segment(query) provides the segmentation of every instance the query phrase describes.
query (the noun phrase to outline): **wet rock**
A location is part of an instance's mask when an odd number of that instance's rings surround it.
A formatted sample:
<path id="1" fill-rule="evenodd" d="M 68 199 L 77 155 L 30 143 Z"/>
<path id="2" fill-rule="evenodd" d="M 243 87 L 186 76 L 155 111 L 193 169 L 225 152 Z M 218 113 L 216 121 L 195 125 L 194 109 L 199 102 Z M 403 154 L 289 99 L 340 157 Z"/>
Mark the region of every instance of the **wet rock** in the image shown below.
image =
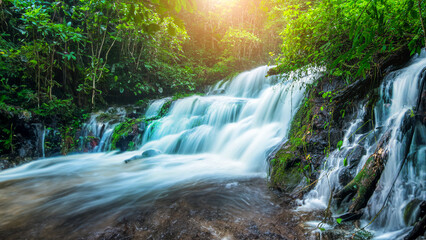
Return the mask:
<path id="1" fill-rule="evenodd" d="M 330 146 L 333 146 L 335 149 L 335 147 L 339 141 L 343 139 L 343 131 L 339 129 L 333 128 L 328 131 L 328 137 L 330 142 Z"/>
<path id="2" fill-rule="evenodd" d="M 317 117 L 313 119 L 312 124 L 313 131 L 314 130 L 324 130 L 326 128 L 327 122 L 330 120 L 327 117 L 326 112 L 324 111 L 318 111 Z"/>
<path id="3" fill-rule="evenodd" d="M 131 128 L 124 131 L 129 131 L 123 133 L 118 140 L 115 145 L 121 152 L 129 150 L 133 150 L 134 145 L 136 141 L 138 137 L 139 136 L 143 134 L 144 129 L 139 126 L 145 127 L 145 125 L 140 125 L 138 123 L 132 124 Z M 129 145 L 132 143 L 133 145 Z"/>
<path id="4" fill-rule="evenodd" d="M 357 146 L 349 150 L 349 154 L 346 156 L 348 164 L 350 169 L 353 169 L 357 167 L 361 159 L 366 153 L 366 151 L 364 147 L 360 145 L 357 145 Z"/>
<path id="5" fill-rule="evenodd" d="M 329 229 L 331 230 L 326 230 L 321 232 L 316 235 L 316 239 L 320 240 L 331 240 L 342 239 L 346 239 L 346 232 L 342 230 L 338 229 Z"/>
<path id="6" fill-rule="evenodd" d="M 132 141 L 134 137 L 133 135 L 127 135 L 129 136 L 125 136 L 119 137 L 121 138 L 117 141 L 116 145 L 117 149 L 119 149 L 121 153 L 122 152 L 126 151 L 129 147 L 129 143 L 132 142 Z"/>
<path id="7" fill-rule="evenodd" d="M 145 151 L 144 151 L 141 156 L 143 158 L 153 157 L 158 155 L 162 153 L 161 152 L 157 150 L 153 149 L 149 149 Z"/>
<path id="8" fill-rule="evenodd" d="M 418 199 L 414 199 L 408 203 L 405 207 L 404 212 L 404 220 L 405 224 L 409 226 L 413 225 L 425 215 L 426 209 L 426 201 Z"/>
<path id="9" fill-rule="evenodd" d="M 25 140 L 18 150 L 18 156 L 23 158 L 24 157 L 29 156 L 33 156 L 34 154 L 34 148 L 33 141 L 29 140 Z"/>
<path id="10" fill-rule="evenodd" d="M 3 170 L 9 168 L 14 167 L 14 165 L 10 160 L 10 159 L 3 157 L 5 158 L 0 158 L 0 170 Z"/>
<path id="11" fill-rule="evenodd" d="M 386 163 L 389 151 L 386 147 L 388 144 L 391 136 L 391 132 L 387 131 L 380 140 L 374 154 L 371 155 L 367 161 L 364 166 L 354 179 L 351 181 L 342 189 L 333 196 L 339 205 L 344 199 L 348 199 L 354 197 L 354 199 L 349 208 L 349 212 L 355 213 L 362 208 L 365 207 L 369 199 L 373 193 Z"/>
<path id="12" fill-rule="evenodd" d="M 124 161 L 125 163 L 129 163 L 129 162 L 142 159 L 156 156 L 160 154 L 161 154 L 161 152 L 157 150 L 153 149 L 149 149 L 145 151 L 140 155 L 135 156 Z"/>
<path id="13" fill-rule="evenodd" d="M 132 239 L 132 236 L 129 235 L 126 230 L 118 227 L 110 227 L 106 229 L 101 233 L 96 236 L 95 239 L 112 240 L 128 240 Z"/>
<path id="14" fill-rule="evenodd" d="M 309 140 L 309 144 L 310 143 L 307 147 L 309 152 L 319 152 L 324 150 L 328 145 L 327 137 L 327 133 L 323 132 L 319 132 L 318 134 L 314 134 Z"/>
<path id="15" fill-rule="evenodd" d="M 293 191 L 300 184 L 303 177 L 299 170 L 300 163 L 304 161 L 300 158 L 295 157 L 294 152 L 284 146 L 284 147 L 275 154 L 274 159 L 271 160 L 271 167 L 272 165 L 271 174 L 271 183 L 276 187 L 284 191 L 289 192 Z"/>
<path id="16" fill-rule="evenodd" d="M 405 240 L 413 240 L 418 239 L 418 237 L 424 236 L 424 235 L 426 231 L 426 216 L 423 212 L 423 217 L 415 224 L 413 228 L 410 232 L 404 239 Z"/>
<path id="17" fill-rule="evenodd" d="M 420 123 L 421 122 L 422 124 L 426 124 L 426 68 L 424 68 L 421 76 L 422 80 L 422 85 L 420 88 L 420 93 L 417 104 L 416 105 L 416 117 Z"/>
<path id="18" fill-rule="evenodd" d="M 339 177 L 338 175 L 340 185 L 345 186 L 350 182 L 353 178 L 354 177 L 352 172 L 350 168 L 348 167 L 344 167 L 339 173 Z"/>

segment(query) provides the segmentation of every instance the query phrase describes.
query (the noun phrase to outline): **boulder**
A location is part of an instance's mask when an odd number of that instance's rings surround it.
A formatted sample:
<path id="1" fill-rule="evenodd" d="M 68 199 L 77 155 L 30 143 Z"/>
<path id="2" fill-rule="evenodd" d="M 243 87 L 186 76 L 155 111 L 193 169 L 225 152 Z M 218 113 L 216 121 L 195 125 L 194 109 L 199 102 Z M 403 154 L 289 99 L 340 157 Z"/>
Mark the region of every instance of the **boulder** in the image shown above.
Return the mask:
<path id="1" fill-rule="evenodd" d="M 124 163 L 129 163 L 129 162 L 142 159 L 156 156 L 161 154 L 161 152 L 157 150 L 153 149 L 147 149 L 149 150 L 145 150 L 141 155 L 137 155 L 131 158 L 125 160 Z"/>

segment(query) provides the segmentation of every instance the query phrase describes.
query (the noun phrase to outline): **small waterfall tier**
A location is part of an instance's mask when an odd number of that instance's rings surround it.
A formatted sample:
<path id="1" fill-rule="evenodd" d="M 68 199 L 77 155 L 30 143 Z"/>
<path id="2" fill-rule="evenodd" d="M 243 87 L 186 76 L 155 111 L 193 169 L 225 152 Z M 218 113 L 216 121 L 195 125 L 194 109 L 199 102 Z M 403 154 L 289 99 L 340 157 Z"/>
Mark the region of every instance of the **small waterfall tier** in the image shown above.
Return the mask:
<path id="1" fill-rule="evenodd" d="M 356 117 L 351 123 L 345 134 L 341 149 L 333 151 L 324 161 L 324 165 L 316 185 L 313 190 L 306 194 L 304 199 L 299 201 L 298 211 L 311 211 L 317 209 L 327 209 L 330 197 L 344 187 L 341 183 L 343 178 L 350 173 L 354 176 L 360 172 L 370 157 L 375 151 L 381 139 L 387 139 L 381 148 L 388 153 L 384 167 L 377 186 L 366 207 L 363 211 L 363 225 L 367 225 L 371 220 L 375 219 L 367 229 L 374 233 L 376 239 L 402 239 L 410 230 L 420 209 L 419 205 L 426 200 L 426 127 L 420 123 L 414 123 L 414 111 L 416 110 L 424 78 L 426 63 L 426 54 L 424 50 L 420 55 L 416 56 L 402 69 L 392 72 L 386 76 L 379 89 L 380 97 L 374 108 L 374 118 L 369 120 L 373 122 L 375 126 L 373 130 L 365 132 L 360 129 L 365 125 L 366 113 L 365 106 L 361 105 Z M 341 209 L 331 207 L 336 216 L 343 213 Z M 347 157 L 356 154 L 357 158 Z M 350 163 L 350 158 L 357 161 Z"/>
<path id="2" fill-rule="evenodd" d="M 232 178 L 265 177 L 267 170 L 266 157 L 286 136 L 291 120 L 304 96 L 304 85 L 312 81 L 315 76 L 307 76 L 297 81 L 277 76 L 265 77 L 269 68 L 264 66 L 241 74 L 229 81 L 223 81 L 212 87 L 205 96 L 192 96 L 174 101 L 163 116 L 159 116 L 164 104 L 170 101 L 165 99 L 151 102 L 145 113 L 144 130 L 135 150 L 119 153 L 115 151 L 108 152 L 111 135 L 117 123 L 122 122 L 125 115 L 125 110 L 117 110 L 117 119 L 102 119 L 102 113 L 93 115 L 82 131 L 99 139 L 93 148 L 94 153 L 86 153 L 43 159 L 0 172 L 0 229 L 14 228 L 23 219 L 30 219 L 34 216 L 43 216 L 43 218 L 80 219 L 79 217 L 100 219 L 126 209 L 152 202 L 166 195 L 170 189 L 210 182 L 219 182 Z"/>

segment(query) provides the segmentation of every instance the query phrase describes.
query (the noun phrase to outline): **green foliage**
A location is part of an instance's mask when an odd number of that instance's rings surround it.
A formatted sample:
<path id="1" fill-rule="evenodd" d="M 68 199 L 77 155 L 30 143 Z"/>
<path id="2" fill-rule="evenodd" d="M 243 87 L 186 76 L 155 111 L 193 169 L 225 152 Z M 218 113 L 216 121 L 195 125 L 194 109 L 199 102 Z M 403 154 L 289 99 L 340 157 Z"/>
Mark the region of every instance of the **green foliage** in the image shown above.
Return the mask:
<path id="1" fill-rule="evenodd" d="M 244 29 L 237 29 L 230 27 L 226 32 L 221 41 L 226 46 L 224 54 L 230 56 L 237 56 L 239 59 L 244 58 L 251 58 L 253 53 L 257 51 L 255 50 L 260 47 L 261 40 L 255 34 Z"/>
<path id="2" fill-rule="evenodd" d="M 14 132 L 13 123 L 11 123 L 10 126 L 10 128 L 2 128 L 2 133 L 0 133 L 0 137 L 1 135 L 5 135 L 7 137 L 4 139 L 0 139 L 0 146 L 1 146 L 0 150 L 3 151 L 9 151 L 13 153 L 14 149 L 13 140 Z"/>
<path id="3" fill-rule="evenodd" d="M 196 8 L 191 0 L 142 2 L 138 3 L 99 0 L 95 1 L 83 0 L 75 2 L 66 0 L 54 2 L 46 2 L 38 0 L 22 1 L 5 0 L 0 11 L 0 27 L 2 31 L 0 38 L 0 75 L 5 85 L 22 87 L 33 94 L 28 105 L 42 107 L 43 103 L 50 104 L 55 95 L 62 97 L 72 96 L 75 102 L 82 106 L 94 106 L 97 99 L 103 101 L 109 95 L 126 95 L 131 94 L 136 96 L 163 95 L 176 91 L 195 91 L 194 74 L 188 64 L 185 65 L 182 44 L 189 38 L 182 23 L 172 16 L 174 12 L 183 9 L 191 12 Z M 26 101 L 9 101 L 8 104 L 20 104 Z"/>
<path id="4" fill-rule="evenodd" d="M 117 148 L 116 145 L 119 140 L 123 137 L 127 137 L 128 135 L 134 131 L 135 126 L 136 126 L 143 121 L 146 121 L 143 119 L 140 118 L 136 119 L 128 119 L 124 122 L 121 123 L 114 128 L 114 131 L 112 135 L 111 145 L 111 149 L 114 150 Z M 133 150 L 134 146 L 134 143 L 133 143 L 129 145 L 131 145 L 129 150 Z"/>
<path id="5" fill-rule="evenodd" d="M 338 142 L 336 147 L 340 150 L 343 144 L 343 141 L 341 140 Z"/>
<path id="6" fill-rule="evenodd" d="M 408 45 L 412 54 L 419 52 L 422 45 L 422 31 L 416 6 L 414 0 L 353 0 L 345 1 L 339 0 L 319 1 L 294 1 L 274 0 L 275 4 L 280 4 L 281 8 L 276 8 L 270 14 L 272 18 L 280 18 L 284 25 L 281 35 L 283 40 L 281 54 L 277 59 L 281 71 L 287 71 L 312 66 L 325 67 L 330 74 L 337 76 L 343 76 L 347 79 L 351 76 L 365 76 L 369 74 L 374 74 L 375 64 L 394 52 L 403 46 Z M 422 5 L 424 11 L 426 5 Z"/>
<path id="7" fill-rule="evenodd" d="M 199 85 L 211 84 L 221 79 L 228 77 L 236 72 L 240 72 L 261 64 L 266 64 L 270 58 L 268 52 L 274 51 L 279 43 L 279 37 L 275 33 L 275 29 L 265 27 L 267 20 L 267 13 L 270 1 L 247 0 L 217 1 L 193 0 L 197 3 L 197 10 L 192 14 L 187 14 L 180 16 L 185 23 L 191 40 L 183 44 L 184 53 L 189 59 L 189 65 L 193 70 Z"/>
<path id="8" fill-rule="evenodd" d="M 282 149 L 276 154 L 276 158 L 271 162 L 272 172 L 271 180 L 274 185 L 282 187 L 288 185 L 297 185 L 302 179 L 304 177 L 307 183 L 310 184 L 310 176 L 312 172 L 311 165 L 312 158 L 307 152 L 307 144 L 306 140 L 307 136 L 311 134 L 312 130 L 311 127 L 311 123 L 315 116 L 313 113 L 313 106 L 312 99 L 316 91 L 312 90 L 307 99 L 306 97 L 304 103 L 297 112 L 294 117 L 289 130 L 287 144 L 288 148 Z M 294 160 L 297 155 L 304 156 L 300 161 L 296 162 Z"/>

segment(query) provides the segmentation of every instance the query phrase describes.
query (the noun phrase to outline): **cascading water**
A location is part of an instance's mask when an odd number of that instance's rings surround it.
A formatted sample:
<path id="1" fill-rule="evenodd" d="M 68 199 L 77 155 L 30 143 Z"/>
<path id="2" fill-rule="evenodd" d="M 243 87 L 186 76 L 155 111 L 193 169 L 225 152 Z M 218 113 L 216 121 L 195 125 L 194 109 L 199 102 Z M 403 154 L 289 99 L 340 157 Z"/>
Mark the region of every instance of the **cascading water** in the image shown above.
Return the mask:
<path id="1" fill-rule="evenodd" d="M 165 98 L 153 101 L 154 102 L 151 102 L 144 115 L 145 117 L 145 119 L 149 119 L 157 117 L 160 113 L 161 109 L 162 109 L 163 105 L 170 101 L 172 101 L 172 98 L 168 97 L 169 98 Z"/>
<path id="2" fill-rule="evenodd" d="M 390 151 L 384 172 L 383 172 L 377 188 L 370 200 L 365 211 L 367 220 L 373 218 L 381 209 L 384 203 L 386 205 L 373 223 L 370 229 L 376 232 L 382 239 L 395 238 L 401 238 L 410 230 L 412 222 L 407 219 L 405 223 L 403 218 L 407 218 L 404 213 L 407 209 L 407 205 L 414 200 L 422 201 L 426 201 L 426 140 L 425 136 L 426 132 L 426 127 L 421 124 L 414 125 L 414 134 L 405 136 L 400 128 L 405 127 L 403 122 L 416 106 L 422 85 L 421 80 L 426 67 L 426 53 L 422 51 L 422 55 L 412 61 L 409 67 L 395 72 L 386 78 L 380 89 L 381 98 L 375 110 L 376 116 L 376 123 L 378 126 L 391 131 L 391 137 L 387 147 Z M 415 212 L 409 213 L 407 211 L 408 218 L 416 214 Z"/>
<path id="3" fill-rule="evenodd" d="M 292 116 L 296 111 L 304 95 L 304 85 L 314 77 L 308 76 L 297 82 L 288 80 L 282 83 L 279 77 L 264 77 L 269 67 L 260 67 L 251 71 L 243 73 L 221 86 L 215 85 L 207 96 L 195 96 L 175 101 L 165 117 L 151 122 L 145 131 L 141 148 L 137 151 L 118 154 L 116 152 L 81 154 L 39 160 L 0 173 L 0 232 L 12 229 L 18 229 L 37 216 L 35 221 L 52 219 L 57 223 L 93 221 L 111 216 L 121 211 L 153 202 L 166 196 L 173 190 L 182 189 L 189 186 L 201 186 L 207 183 L 219 184 L 236 179 L 245 179 L 253 177 L 266 177 L 266 157 L 269 151 L 285 138 Z M 106 134 L 106 127 L 99 126 L 95 120 L 85 129 L 102 139 Z M 161 154 L 131 161 L 126 164 L 125 160 L 140 156 L 152 149 Z M 221 95 L 214 95 L 220 87 L 227 86 Z"/>
<path id="4" fill-rule="evenodd" d="M 217 155 L 224 159 L 231 159 L 244 165 L 252 170 L 264 172 L 265 168 L 265 151 L 280 142 L 284 137 L 293 114 L 305 92 L 300 88 L 303 81 L 296 83 L 277 84 L 277 77 L 264 78 L 267 68 L 263 67 L 251 72 L 247 72 L 240 75 L 233 80 L 223 95 L 208 95 L 203 97 L 195 96 L 179 100 L 174 102 L 167 116 L 150 124 L 147 128 L 144 138 L 144 144 L 141 150 L 154 149 L 164 153 L 173 154 L 185 154 L 204 153 Z M 209 92 L 216 92 L 220 87 L 216 86 Z M 249 89 L 244 91 L 240 89 Z"/>
<path id="5" fill-rule="evenodd" d="M 92 114 L 88 122 L 83 127 L 81 133 L 80 145 L 80 149 L 85 152 L 99 152 L 106 151 L 110 150 L 110 143 L 112 135 L 114 131 L 115 126 L 124 120 L 126 113 L 125 109 L 121 108 L 110 108 L 105 112 L 100 112 Z M 111 116 L 115 117 L 111 119 L 102 119 L 102 115 Z"/>
<path id="6" fill-rule="evenodd" d="M 401 128 L 408 127 L 403 124 L 416 107 L 421 86 L 422 74 L 426 66 L 426 54 L 423 50 L 421 55 L 413 58 L 407 67 L 389 74 L 384 80 L 380 88 L 380 99 L 374 110 L 375 116 L 375 129 L 366 133 L 361 130 L 365 123 L 365 109 L 361 106 L 357 117 L 352 123 L 345 134 L 341 150 L 334 150 L 326 160 L 317 184 L 313 190 L 307 194 L 300 204 L 298 210 L 303 211 L 327 208 L 332 191 L 336 191 L 342 188 L 345 183 L 344 176 L 349 174 L 353 177 L 360 171 L 377 146 L 377 142 L 385 133 L 390 132 L 390 139 L 385 149 L 390 150 L 386 165 L 374 194 L 370 199 L 364 211 L 364 226 L 379 213 L 377 217 L 368 229 L 374 233 L 377 239 L 392 239 L 401 238 L 407 234 L 411 228 L 413 221 L 412 217 L 416 214 L 416 205 L 412 206 L 414 210 L 408 213 L 407 206 L 414 202 L 418 203 L 426 200 L 426 164 L 425 160 L 426 150 L 426 127 L 420 123 L 415 126 L 414 135 L 404 136 Z M 334 209 L 335 214 L 341 214 L 340 209 Z M 344 161 L 348 161 L 348 166 L 344 166 Z M 358 155 L 352 159 L 351 154 Z M 351 163 L 350 159 L 357 160 Z M 406 162 L 403 160 L 408 156 Z"/>

